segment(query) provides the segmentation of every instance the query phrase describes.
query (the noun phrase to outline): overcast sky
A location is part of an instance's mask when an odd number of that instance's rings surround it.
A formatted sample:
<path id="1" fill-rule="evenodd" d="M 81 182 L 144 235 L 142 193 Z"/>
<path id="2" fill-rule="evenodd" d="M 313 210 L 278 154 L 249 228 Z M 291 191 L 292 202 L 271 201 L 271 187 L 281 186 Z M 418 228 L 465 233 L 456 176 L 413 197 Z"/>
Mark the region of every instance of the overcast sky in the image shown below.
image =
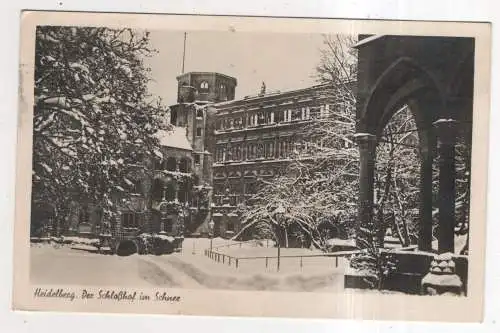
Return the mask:
<path id="1" fill-rule="evenodd" d="M 185 65 L 185 72 L 195 71 L 218 72 L 235 77 L 238 82 L 236 89 L 236 98 L 258 93 L 263 80 L 269 90 L 286 90 L 303 88 L 315 84 L 314 74 L 316 65 L 319 60 L 324 36 L 317 34 L 251 33 L 244 32 L 204 31 L 188 32 L 187 35 Z M 167 105 L 174 104 L 176 100 L 177 86 L 176 76 L 181 74 L 184 32 L 180 31 L 151 31 L 151 46 L 160 52 L 145 61 L 152 70 L 153 81 L 150 85 L 150 92 L 154 95 L 162 97 Z"/>

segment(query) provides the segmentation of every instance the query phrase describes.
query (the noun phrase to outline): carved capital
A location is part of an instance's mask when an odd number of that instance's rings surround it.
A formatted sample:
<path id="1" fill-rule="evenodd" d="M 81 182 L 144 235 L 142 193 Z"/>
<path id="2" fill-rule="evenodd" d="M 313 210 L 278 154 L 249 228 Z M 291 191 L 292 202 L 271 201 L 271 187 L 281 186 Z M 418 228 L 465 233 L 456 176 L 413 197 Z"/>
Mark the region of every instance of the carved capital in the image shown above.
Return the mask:
<path id="1" fill-rule="evenodd" d="M 373 147 L 376 143 L 376 139 L 377 139 L 376 135 L 368 133 L 355 133 L 354 135 L 354 139 L 360 148 L 368 148 Z"/>
<path id="2" fill-rule="evenodd" d="M 439 144 L 451 145 L 455 144 L 456 140 L 458 123 L 456 120 L 449 118 L 451 119 L 440 119 L 432 123 L 435 128 L 438 140 L 439 140 Z"/>

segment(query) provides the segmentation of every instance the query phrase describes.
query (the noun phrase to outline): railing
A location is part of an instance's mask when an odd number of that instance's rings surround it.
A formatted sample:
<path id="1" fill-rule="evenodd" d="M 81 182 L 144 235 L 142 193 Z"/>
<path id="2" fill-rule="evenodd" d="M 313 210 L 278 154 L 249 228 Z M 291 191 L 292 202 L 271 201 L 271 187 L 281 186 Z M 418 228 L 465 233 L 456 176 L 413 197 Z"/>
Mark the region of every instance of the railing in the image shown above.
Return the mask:
<path id="1" fill-rule="evenodd" d="M 215 249 L 227 248 L 232 247 L 238 247 L 242 248 L 243 245 L 247 244 L 256 243 L 255 247 L 266 247 L 264 248 L 274 247 L 274 241 L 272 240 L 267 239 L 265 240 L 253 240 L 243 241 L 231 243 L 215 246 L 212 247 L 212 251 Z M 267 244 L 264 246 L 257 246 L 258 243 L 265 244 Z"/>
<path id="2" fill-rule="evenodd" d="M 295 258 L 298 260 L 298 266 L 302 269 L 304 265 L 304 258 L 317 258 L 321 257 L 326 258 L 335 258 L 335 267 L 337 268 L 339 265 L 339 258 L 347 257 L 351 256 L 360 252 L 359 250 L 349 251 L 342 251 L 331 253 L 314 254 L 296 255 L 267 256 L 245 257 L 240 257 L 232 256 L 227 254 L 214 251 L 207 248 L 204 253 L 209 259 L 213 260 L 218 263 L 226 264 L 229 266 L 233 266 L 238 269 L 242 261 L 259 260 L 264 260 L 266 270 L 269 266 L 270 260 L 286 259 Z M 229 244 L 221 247 L 227 247 L 234 244 Z"/>

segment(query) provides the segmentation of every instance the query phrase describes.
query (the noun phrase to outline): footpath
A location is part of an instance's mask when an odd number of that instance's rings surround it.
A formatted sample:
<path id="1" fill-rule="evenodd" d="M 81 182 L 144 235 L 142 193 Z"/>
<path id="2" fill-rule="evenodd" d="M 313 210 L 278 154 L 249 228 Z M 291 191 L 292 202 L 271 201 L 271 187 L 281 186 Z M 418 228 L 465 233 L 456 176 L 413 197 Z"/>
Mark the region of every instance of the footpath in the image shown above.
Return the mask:
<path id="1" fill-rule="evenodd" d="M 343 268 L 328 267 L 322 270 L 302 271 L 296 269 L 283 272 L 265 271 L 261 267 L 254 269 L 250 266 L 245 269 L 237 269 L 233 266 L 215 262 L 201 254 L 181 253 L 177 254 L 158 256 L 147 256 L 149 260 L 168 272 L 178 284 L 186 288 L 206 288 L 210 289 L 276 291 L 326 291 L 339 292 L 343 291 Z"/>

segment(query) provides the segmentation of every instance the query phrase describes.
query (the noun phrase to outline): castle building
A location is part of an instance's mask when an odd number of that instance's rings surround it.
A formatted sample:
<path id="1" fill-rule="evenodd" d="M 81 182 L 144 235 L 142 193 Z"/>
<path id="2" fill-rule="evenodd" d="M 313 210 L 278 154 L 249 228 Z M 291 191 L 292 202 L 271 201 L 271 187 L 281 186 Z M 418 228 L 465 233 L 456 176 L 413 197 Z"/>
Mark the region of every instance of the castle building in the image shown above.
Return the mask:
<path id="1" fill-rule="evenodd" d="M 234 97 L 237 80 L 229 76 L 213 72 L 188 72 L 177 77 L 178 85 L 178 93 L 177 104 L 170 106 L 170 123 L 176 129 L 183 129 L 190 148 L 189 156 L 192 166 L 192 180 L 188 187 L 186 202 L 189 202 L 189 217 L 184 227 L 186 234 L 194 236 L 209 234 L 208 225 L 212 218 L 213 178 L 213 152 L 215 148 L 215 121 L 216 117 L 208 106 L 218 102 L 232 100 Z M 168 139 L 164 144 L 169 144 Z"/>
<path id="2" fill-rule="evenodd" d="M 251 204 L 251 197 L 258 191 L 261 180 L 271 180 L 286 170 L 294 155 L 307 144 L 307 138 L 303 137 L 305 127 L 316 117 L 327 117 L 332 109 L 333 98 L 329 85 L 320 85 L 284 92 L 267 92 L 264 82 L 259 94 L 234 100 L 237 79 L 223 74 L 211 72 L 188 72 L 177 77 L 178 85 L 177 103 L 171 106 L 167 121 L 173 128 L 156 133 L 161 147 L 153 161 L 148 161 L 149 176 L 139 172 L 130 175 L 130 187 L 120 205 L 120 213 L 112 225 L 113 233 L 117 240 L 132 239 L 142 232 L 163 234 L 171 237 L 209 235 L 209 222 L 214 220 L 216 236 L 230 237 L 238 232 L 241 227 L 237 209 L 239 205 Z M 101 218 L 93 208 L 85 209 L 78 208 L 72 219 L 70 229 L 95 235 L 101 228 Z"/>
<path id="3" fill-rule="evenodd" d="M 214 189 L 213 204 L 213 218 L 219 234 L 228 237 L 238 232 L 241 227 L 237 212 L 238 205 L 251 204 L 251 197 L 258 191 L 261 180 L 271 180 L 283 172 L 290 163 L 294 155 L 307 145 L 308 139 L 304 137 L 304 130 L 315 117 L 327 117 L 332 109 L 332 95 L 330 85 L 319 85 L 297 90 L 282 92 L 267 92 L 264 82 L 260 94 L 249 96 L 242 99 L 216 103 L 210 106 L 216 115 L 215 128 L 215 143 L 213 171 L 213 185 Z"/>
<path id="4" fill-rule="evenodd" d="M 121 232 L 121 238 L 131 236 L 140 229 L 146 232 L 158 233 L 170 236 L 186 236 L 209 235 L 208 225 L 212 218 L 213 176 L 213 160 L 211 151 L 214 151 L 214 116 L 210 114 L 207 105 L 234 98 L 236 79 L 219 73 L 191 72 L 177 76 L 178 84 L 177 104 L 171 105 L 167 121 L 172 128 L 157 133 L 161 149 L 156 154 L 155 160 L 149 165 L 153 170 L 153 179 L 141 178 L 145 189 L 144 195 L 139 195 L 140 199 L 134 199 L 133 195 L 126 200 L 133 209 L 122 209 L 115 228 Z M 149 199 L 151 204 L 149 209 L 147 205 Z"/>

